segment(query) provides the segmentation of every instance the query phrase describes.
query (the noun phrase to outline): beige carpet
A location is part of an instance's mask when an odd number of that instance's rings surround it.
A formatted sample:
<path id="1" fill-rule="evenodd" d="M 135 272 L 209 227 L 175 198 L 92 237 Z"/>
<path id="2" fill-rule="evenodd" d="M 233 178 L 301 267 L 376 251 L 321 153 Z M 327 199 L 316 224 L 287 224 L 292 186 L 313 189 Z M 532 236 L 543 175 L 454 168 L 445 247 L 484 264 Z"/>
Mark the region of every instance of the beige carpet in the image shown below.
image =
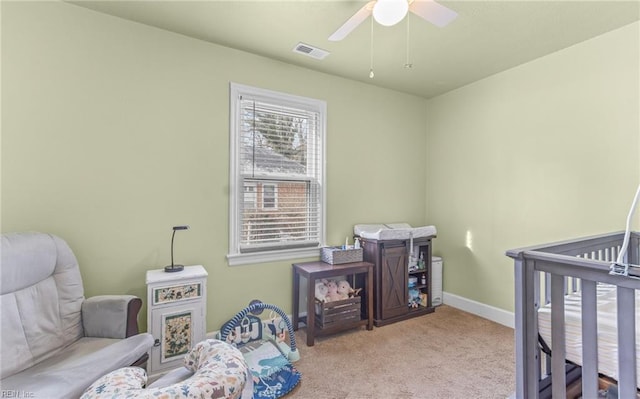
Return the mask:
<path id="1" fill-rule="evenodd" d="M 301 328 L 296 334 L 301 358 L 295 365 L 302 374 L 302 383 L 285 398 L 334 399 L 387 398 L 392 399 L 456 399 L 507 398 L 515 390 L 514 349 L 514 331 L 504 326 L 444 305 L 437 308 L 435 313 L 367 331 L 364 327 L 334 335 L 317 338 L 313 347 L 307 347 L 305 329 Z"/>

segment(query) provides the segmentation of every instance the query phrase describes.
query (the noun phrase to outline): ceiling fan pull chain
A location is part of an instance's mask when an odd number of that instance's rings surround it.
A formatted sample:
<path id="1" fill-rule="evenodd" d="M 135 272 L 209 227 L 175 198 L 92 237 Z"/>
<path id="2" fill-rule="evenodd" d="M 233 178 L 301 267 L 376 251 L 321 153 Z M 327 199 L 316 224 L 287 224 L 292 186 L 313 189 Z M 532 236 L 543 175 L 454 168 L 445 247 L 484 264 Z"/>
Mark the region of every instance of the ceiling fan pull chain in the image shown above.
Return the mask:
<path id="1" fill-rule="evenodd" d="M 369 78 L 372 79 L 374 78 L 373 61 L 373 47 L 374 49 L 373 42 L 373 41 L 374 19 L 372 17 L 371 20 L 371 34 L 370 53 L 370 67 Z"/>
<path id="2" fill-rule="evenodd" d="M 409 19 L 410 21 L 410 16 L 408 13 L 406 16 L 407 21 L 406 42 L 406 61 L 404 65 L 405 69 L 410 69 L 414 66 L 413 65 L 410 61 L 410 24 Z"/>

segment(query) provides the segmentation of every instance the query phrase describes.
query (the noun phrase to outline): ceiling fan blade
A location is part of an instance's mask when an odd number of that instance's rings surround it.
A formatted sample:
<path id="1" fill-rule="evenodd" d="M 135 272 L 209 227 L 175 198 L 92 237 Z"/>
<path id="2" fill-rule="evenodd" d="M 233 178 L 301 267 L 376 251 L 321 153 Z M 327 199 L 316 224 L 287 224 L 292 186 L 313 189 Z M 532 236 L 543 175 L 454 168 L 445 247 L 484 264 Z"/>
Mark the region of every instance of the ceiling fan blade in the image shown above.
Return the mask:
<path id="1" fill-rule="evenodd" d="M 458 15 L 456 12 L 432 0 L 414 0 L 410 5 L 409 10 L 420 17 L 439 27 L 444 27 L 454 20 Z"/>
<path id="2" fill-rule="evenodd" d="M 343 39 L 365 20 L 368 17 L 372 14 L 373 5 L 375 4 L 375 0 L 372 0 L 366 4 L 360 9 L 350 18 L 337 30 L 327 39 L 333 41 L 339 41 Z"/>

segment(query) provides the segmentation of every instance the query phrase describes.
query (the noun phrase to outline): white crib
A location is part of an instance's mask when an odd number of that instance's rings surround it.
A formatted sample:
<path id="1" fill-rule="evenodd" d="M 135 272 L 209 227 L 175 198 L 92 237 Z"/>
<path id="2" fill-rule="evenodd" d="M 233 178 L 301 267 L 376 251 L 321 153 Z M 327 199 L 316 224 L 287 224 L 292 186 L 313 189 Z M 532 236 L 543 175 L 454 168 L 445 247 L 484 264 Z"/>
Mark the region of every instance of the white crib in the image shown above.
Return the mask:
<path id="1" fill-rule="evenodd" d="M 513 258 L 515 263 L 516 391 L 515 397 L 519 399 L 542 398 L 566 399 L 566 385 L 582 377 L 582 398 L 596 398 L 598 394 L 599 358 L 615 356 L 617 360 L 617 376 L 608 376 L 617 379 L 619 398 L 635 398 L 637 390 L 636 327 L 636 290 L 640 290 L 640 278 L 610 274 L 610 266 L 616 259 L 622 247 L 624 232 L 601 235 L 507 251 L 507 256 Z M 599 342 L 598 331 L 605 328 L 599 326 L 597 311 L 599 294 L 604 283 L 614 285 L 616 300 L 617 340 L 614 344 L 615 353 L 605 353 Z M 571 354 L 571 350 L 567 351 L 567 338 L 575 344 L 576 337 L 565 324 L 565 301 L 575 301 L 578 297 L 580 302 L 581 325 L 578 349 L 581 353 L 578 362 Z M 552 356 L 547 356 L 540 348 L 538 310 L 545 306 L 550 307 L 550 347 Z M 631 232 L 626 262 L 637 265 L 640 258 L 640 234 Z M 567 337 L 567 330 L 573 336 Z"/>

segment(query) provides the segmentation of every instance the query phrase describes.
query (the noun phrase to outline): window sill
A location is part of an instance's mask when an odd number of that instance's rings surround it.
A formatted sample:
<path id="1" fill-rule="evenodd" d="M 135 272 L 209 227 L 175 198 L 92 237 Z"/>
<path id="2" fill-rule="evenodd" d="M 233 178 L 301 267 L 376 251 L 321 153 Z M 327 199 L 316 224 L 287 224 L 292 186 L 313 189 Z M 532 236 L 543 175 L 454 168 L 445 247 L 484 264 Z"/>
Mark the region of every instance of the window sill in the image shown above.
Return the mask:
<path id="1" fill-rule="evenodd" d="M 305 248 L 281 250 L 264 252 L 260 252 L 236 254 L 228 254 L 227 258 L 229 266 L 243 265 L 250 264 L 272 262 L 292 259 L 309 258 L 320 258 L 320 247 L 313 247 L 311 248 Z"/>

